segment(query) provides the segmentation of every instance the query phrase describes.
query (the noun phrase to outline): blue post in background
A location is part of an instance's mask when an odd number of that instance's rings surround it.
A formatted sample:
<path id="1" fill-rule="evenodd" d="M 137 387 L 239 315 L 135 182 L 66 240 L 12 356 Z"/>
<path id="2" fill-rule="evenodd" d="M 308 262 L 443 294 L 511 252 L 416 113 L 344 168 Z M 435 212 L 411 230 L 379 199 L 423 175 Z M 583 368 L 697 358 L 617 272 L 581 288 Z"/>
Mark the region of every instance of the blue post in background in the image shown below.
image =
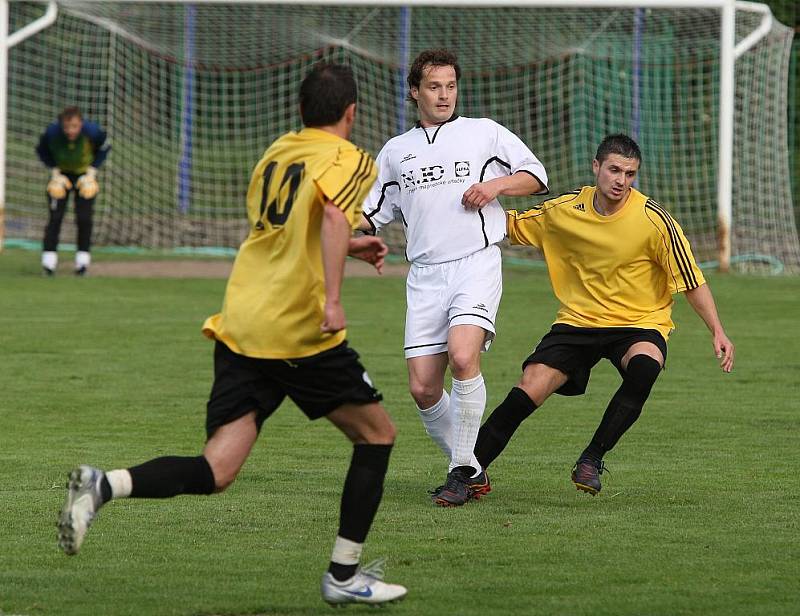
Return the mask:
<path id="1" fill-rule="evenodd" d="M 192 4 L 187 4 L 185 9 L 184 28 L 184 50 L 182 94 L 181 127 L 180 156 L 178 167 L 178 210 L 184 214 L 188 212 L 191 198 L 191 189 L 193 109 L 194 69 L 194 56 L 196 7 Z"/>
<path id="2" fill-rule="evenodd" d="M 631 136 L 638 144 L 641 125 L 640 97 L 642 72 L 641 69 L 641 53 L 642 35 L 644 27 L 645 14 L 643 8 L 636 8 L 634 15 L 634 32 L 633 47 L 632 70 L 632 98 L 631 121 Z M 634 182 L 634 186 L 638 186 L 638 175 Z"/>
<path id="3" fill-rule="evenodd" d="M 406 6 L 400 8 L 400 35 L 398 59 L 399 65 L 397 83 L 397 101 L 396 108 L 397 112 L 396 116 L 397 126 L 396 134 L 404 133 L 407 129 L 406 122 L 406 100 L 405 102 L 406 90 L 405 76 L 409 63 L 409 43 L 411 19 L 411 8 Z"/>

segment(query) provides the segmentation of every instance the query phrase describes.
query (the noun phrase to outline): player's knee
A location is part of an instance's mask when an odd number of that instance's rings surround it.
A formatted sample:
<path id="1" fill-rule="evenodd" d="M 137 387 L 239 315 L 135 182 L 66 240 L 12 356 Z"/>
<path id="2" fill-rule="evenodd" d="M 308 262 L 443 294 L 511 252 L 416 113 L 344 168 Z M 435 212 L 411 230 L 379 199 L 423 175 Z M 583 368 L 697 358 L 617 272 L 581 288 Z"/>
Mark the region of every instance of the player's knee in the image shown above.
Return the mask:
<path id="1" fill-rule="evenodd" d="M 480 361 L 479 354 L 477 355 L 470 349 L 459 350 L 451 351 L 448 358 L 453 378 L 463 380 L 475 377 L 480 371 Z"/>
<path id="2" fill-rule="evenodd" d="M 628 394 L 635 398 L 643 403 L 649 395 L 650 392 L 662 369 L 661 364 L 655 359 L 647 355 L 638 354 L 630 359 L 626 368 L 624 378 L 625 389 L 628 390 Z"/>
<path id="3" fill-rule="evenodd" d="M 520 389 L 533 401 L 534 396 L 538 396 L 540 387 L 538 380 L 531 375 L 523 372 L 523 375 L 517 384 L 516 387 Z"/>
<path id="4" fill-rule="evenodd" d="M 409 386 L 410 394 L 419 408 L 424 409 L 428 409 L 437 403 L 442 397 L 442 388 L 441 386 L 419 381 L 410 381 Z"/>
<path id="5" fill-rule="evenodd" d="M 525 392 L 530 399 L 536 404 L 540 406 L 554 392 L 567 382 L 568 378 L 566 374 L 556 369 L 546 365 L 538 363 L 529 363 L 525 367 L 517 387 Z"/>
<path id="6" fill-rule="evenodd" d="M 387 416 L 386 421 L 381 423 L 379 427 L 375 432 L 374 437 L 370 443 L 371 444 L 391 445 L 394 444 L 396 437 L 396 429 L 392 421 Z"/>
<path id="7" fill-rule="evenodd" d="M 355 438 L 351 438 L 354 444 L 387 445 L 392 445 L 396 437 L 396 429 L 388 414 L 384 412 L 383 416 L 366 424 L 359 426 L 355 434 Z"/>

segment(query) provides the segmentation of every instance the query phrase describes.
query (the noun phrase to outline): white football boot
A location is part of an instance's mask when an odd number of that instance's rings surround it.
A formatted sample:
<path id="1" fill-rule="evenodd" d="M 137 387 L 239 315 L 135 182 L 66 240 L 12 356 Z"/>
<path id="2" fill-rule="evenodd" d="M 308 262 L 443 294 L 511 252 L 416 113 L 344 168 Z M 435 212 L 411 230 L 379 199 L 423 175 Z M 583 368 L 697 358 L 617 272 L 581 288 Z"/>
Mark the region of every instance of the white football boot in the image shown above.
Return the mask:
<path id="1" fill-rule="evenodd" d="M 87 531 L 97 513 L 98 509 L 104 504 L 101 494 L 101 484 L 104 474 L 101 470 L 85 465 L 81 465 L 70 473 L 67 486 L 68 492 L 58 520 L 58 545 L 68 555 L 73 555 L 78 553 Z"/>
<path id="2" fill-rule="evenodd" d="M 359 603 L 376 605 L 394 602 L 402 600 L 407 593 L 407 589 L 400 585 L 386 583 L 382 581 L 383 575 L 383 560 L 378 560 L 358 569 L 353 577 L 340 583 L 327 571 L 322 578 L 321 591 L 324 600 L 333 607 L 341 606 L 351 603 Z"/>

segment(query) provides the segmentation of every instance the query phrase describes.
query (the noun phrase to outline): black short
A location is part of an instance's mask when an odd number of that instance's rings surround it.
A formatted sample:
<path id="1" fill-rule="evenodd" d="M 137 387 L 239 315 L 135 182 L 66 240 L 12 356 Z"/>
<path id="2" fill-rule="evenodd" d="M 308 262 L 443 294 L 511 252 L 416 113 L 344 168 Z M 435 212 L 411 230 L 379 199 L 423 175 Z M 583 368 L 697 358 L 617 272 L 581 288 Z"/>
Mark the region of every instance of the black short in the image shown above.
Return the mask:
<path id="1" fill-rule="evenodd" d="M 639 342 L 651 342 L 659 348 L 666 363 L 667 345 L 665 340 L 657 330 L 634 328 L 581 328 L 563 324 L 555 324 L 539 343 L 534 351 L 523 363 L 522 368 L 531 363 L 540 363 L 559 370 L 568 376 L 568 381 L 555 392 L 564 395 L 580 395 L 585 392 L 591 370 L 601 358 L 609 359 L 622 375 L 621 360 L 632 344 Z"/>
<path id="2" fill-rule="evenodd" d="M 253 410 L 257 410 L 257 425 L 259 429 L 263 423 L 278 407 L 287 395 L 311 419 L 321 418 L 345 403 L 368 404 L 382 400 L 382 395 L 373 387 L 357 353 L 345 343 L 310 357 L 288 360 L 252 358 L 235 353 L 222 343 L 217 341 L 214 353 L 214 382 L 207 406 L 206 432 L 209 438 L 221 426 L 231 422 Z"/>

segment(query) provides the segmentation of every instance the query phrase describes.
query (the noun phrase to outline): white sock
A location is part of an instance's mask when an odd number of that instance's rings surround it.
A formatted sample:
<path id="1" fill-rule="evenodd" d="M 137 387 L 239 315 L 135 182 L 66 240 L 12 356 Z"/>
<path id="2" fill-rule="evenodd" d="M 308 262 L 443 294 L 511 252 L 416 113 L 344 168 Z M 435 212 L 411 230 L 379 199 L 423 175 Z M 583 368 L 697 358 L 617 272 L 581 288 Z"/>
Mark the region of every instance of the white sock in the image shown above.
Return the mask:
<path id="1" fill-rule="evenodd" d="M 474 378 L 462 381 L 452 379 L 451 405 L 453 418 L 453 429 L 452 454 L 449 470 L 459 466 L 470 466 L 477 470 L 474 476 L 483 471 L 474 454 L 474 449 L 486 403 L 486 390 L 483 377 L 480 373 Z"/>
<path id="2" fill-rule="evenodd" d="M 54 270 L 57 268 L 58 260 L 58 253 L 55 251 L 43 251 L 41 262 L 43 267 L 49 270 Z"/>
<path id="3" fill-rule="evenodd" d="M 417 408 L 424 425 L 427 433 L 443 452 L 448 459 L 451 458 L 451 454 L 452 420 L 453 415 L 451 411 L 449 394 L 443 390 L 441 399 L 431 407 L 423 410 L 418 407 Z"/>
<path id="4" fill-rule="evenodd" d="M 356 565 L 359 563 L 363 547 L 363 543 L 359 543 L 337 536 L 335 542 L 331 558 L 332 562 L 343 565 Z"/>
<path id="5" fill-rule="evenodd" d="M 129 470 L 121 469 L 119 470 L 113 470 L 106 473 L 106 477 L 111 487 L 112 495 L 112 499 L 119 498 L 125 498 L 130 496 L 132 489 L 132 479 Z"/>
<path id="6" fill-rule="evenodd" d="M 78 269 L 84 267 L 88 268 L 91 262 L 91 254 L 86 251 L 77 251 L 75 255 L 75 268 Z"/>

